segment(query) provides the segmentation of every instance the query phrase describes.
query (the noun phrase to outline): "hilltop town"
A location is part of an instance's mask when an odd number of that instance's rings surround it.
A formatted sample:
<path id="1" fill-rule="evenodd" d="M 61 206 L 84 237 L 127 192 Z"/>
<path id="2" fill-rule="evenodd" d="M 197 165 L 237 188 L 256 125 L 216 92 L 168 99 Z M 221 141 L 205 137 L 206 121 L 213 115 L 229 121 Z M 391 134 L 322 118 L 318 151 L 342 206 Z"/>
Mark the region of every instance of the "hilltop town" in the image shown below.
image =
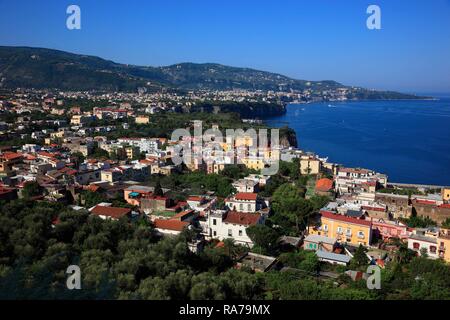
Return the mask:
<path id="1" fill-rule="evenodd" d="M 226 270 L 240 270 L 250 283 L 259 283 L 254 274 L 266 274 L 265 283 L 250 293 L 238 295 L 229 279 L 230 297 L 251 298 L 300 298 L 302 293 L 278 288 L 274 277 L 305 276 L 320 279 L 335 294 L 354 294 L 361 298 L 374 298 L 361 288 L 351 287 L 368 276 L 366 268 L 371 264 L 396 274 L 400 271 L 391 267 L 426 260 L 447 271 L 450 260 L 450 186 L 410 185 L 390 182 L 387 175 L 363 168 L 349 168 L 297 148 L 295 138 L 282 136 L 281 143 L 255 147 L 255 140 L 246 130 L 267 128 L 262 119 L 227 109 L 230 104 L 260 104 L 260 108 L 283 105 L 285 94 L 270 92 L 232 91 L 193 91 L 186 94 L 172 93 L 136 93 L 51 92 L 43 90 L 3 90 L 0 96 L 0 183 L 1 219 L 0 238 L 4 239 L 0 253 L 1 277 L 11 276 L 21 258 L 26 258 L 38 264 L 44 261 L 60 271 L 48 258 L 57 252 L 71 252 L 67 259 L 79 256 L 87 270 L 86 281 L 95 291 L 102 286 L 100 273 L 88 268 L 91 263 L 118 280 L 119 298 L 176 298 L 175 291 L 183 298 L 219 298 L 220 289 L 216 296 L 195 288 L 198 283 L 205 283 L 201 272 L 209 272 L 208 277 L 221 277 Z M 180 127 L 192 133 L 198 120 L 202 122 L 204 130 L 244 129 L 242 134 L 219 143 L 213 140 L 198 142 L 195 137 L 172 140 L 172 132 Z M 162 296 L 153 296 L 149 288 L 175 274 L 184 265 L 190 265 L 187 277 L 197 276 L 186 292 L 166 290 Z M 183 164 L 173 161 L 180 148 L 194 150 L 199 142 L 203 152 L 214 156 L 218 147 L 225 156 L 205 161 L 195 156 Z M 410 291 L 410 286 L 420 286 L 408 283 L 383 293 L 385 298 L 393 298 L 402 291 L 405 298 L 417 298 L 426 291 Z M 161 260 L 167 270 L 161 274 L 143 258 Z M 276 174 L 264 174 L 264 170 L 277 163 Z M 433 292 L 439 297 L 448 297 L 448 287 L 440 294 Z M 242 152 L 237 162 L 236 148 Z M 180 266 L 172 268 L 168 260 Z M 201 269 L 201 260 L 209 270 Z M 126 260 L 127 255 L 134 255 L 131 261 Z M 96 254 L 102 262 L 94 262 Z M 162 258 L 165 254 L 170 255 L 167 261 Z"/>

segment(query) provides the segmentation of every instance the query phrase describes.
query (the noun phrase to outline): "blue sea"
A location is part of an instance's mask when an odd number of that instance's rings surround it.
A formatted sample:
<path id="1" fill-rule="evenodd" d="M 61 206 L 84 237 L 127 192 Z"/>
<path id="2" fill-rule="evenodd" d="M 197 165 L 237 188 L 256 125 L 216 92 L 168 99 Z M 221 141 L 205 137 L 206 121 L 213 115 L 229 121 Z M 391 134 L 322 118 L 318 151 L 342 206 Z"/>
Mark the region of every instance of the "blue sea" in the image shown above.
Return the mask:
<path id="1" fill-rule="evenodd" d="M 388 175 L 391 182 L 430 184 L 437 185 L 450 185 L 450 98 L 441 98 L 437 100 L 405 101 L 334 102 L 303 104 L 292 104 L 287 106 L 287 111 L 285 115 L 268 119 L 267 124 L 274 126 L 288 125 L 296 131 L 299 148 L 306 151 L 312 151 L 323 157 L 328 157 L 329 161 L 347 166 L 369 168 Z"/>

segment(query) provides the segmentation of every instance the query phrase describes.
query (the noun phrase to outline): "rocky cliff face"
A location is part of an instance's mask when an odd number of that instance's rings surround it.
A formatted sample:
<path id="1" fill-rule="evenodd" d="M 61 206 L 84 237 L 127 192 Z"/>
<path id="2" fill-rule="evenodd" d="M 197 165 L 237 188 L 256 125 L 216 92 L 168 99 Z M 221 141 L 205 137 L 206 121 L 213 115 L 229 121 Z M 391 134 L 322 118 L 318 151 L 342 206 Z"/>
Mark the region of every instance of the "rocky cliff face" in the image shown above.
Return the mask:
<path id="1" fill-rule="evenodd" d="M 288 127 L 284 127 L 280 128 L 280 142 L 281 146 L 286 147 L 298 147 L 298 144 L 296 134 L 294 130 Z"/>

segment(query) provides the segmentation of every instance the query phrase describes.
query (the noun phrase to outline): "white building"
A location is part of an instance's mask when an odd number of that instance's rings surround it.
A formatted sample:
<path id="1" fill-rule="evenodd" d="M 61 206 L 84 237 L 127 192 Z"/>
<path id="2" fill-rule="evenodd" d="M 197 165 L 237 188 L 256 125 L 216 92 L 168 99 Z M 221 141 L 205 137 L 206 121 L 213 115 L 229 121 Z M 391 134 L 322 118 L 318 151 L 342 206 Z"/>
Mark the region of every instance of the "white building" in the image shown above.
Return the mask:
<path id="1" fill-rule="evenodd" d="M 250 226 L 258 224 L 264 224 L 266 218 L 266 214 L 240 212 L 223 210 L 216 210 L 209 212 L 205 222 L 203 233 L 207 237 L 205 238 L 223 240 L 229 238 L 233 239 L 236 243 L 250 246 L 254 246 L 251 240 L 247 235 L 246 230 Z"/>
<path id="2" fill-rule="evenodd" d="M 140 148 L 140 152 L 150 153 L 158 151 L 160 146 L 160 140 L 155 138 L 120 138 L 117 142 L 123 145 L 128 145 L 136 147 Z"/>
<path id="3" fill-rule="evenodd" d="M 254 180 L 240 179 L 232 183 L 232 186 L 240 193 L 254 193 L 258 191 L 258 189 L 259 183 L 256 181 Z"/>
<path id="4" fill-rule="evenodd" d="M 262 208 L 261 204 L 257 200 L 257 193 L 245 193 L 241 192 L 225 200 L 225 204 L 230 210 L 242 212 L 247 213 L 254 213 Z"/>
<path id="5" fill-rule="evenodd" d="M 438 235 L 438 231 L 433 228 L 429 229 L 422 229 L 416 228 L 410 235 L 408 239 L 408 248 L 415 251 L 420 255 L 422 251 L 426 250 L 426 252 L 429 258 L 436 259 L 439 257 L 437 239 Z"/>

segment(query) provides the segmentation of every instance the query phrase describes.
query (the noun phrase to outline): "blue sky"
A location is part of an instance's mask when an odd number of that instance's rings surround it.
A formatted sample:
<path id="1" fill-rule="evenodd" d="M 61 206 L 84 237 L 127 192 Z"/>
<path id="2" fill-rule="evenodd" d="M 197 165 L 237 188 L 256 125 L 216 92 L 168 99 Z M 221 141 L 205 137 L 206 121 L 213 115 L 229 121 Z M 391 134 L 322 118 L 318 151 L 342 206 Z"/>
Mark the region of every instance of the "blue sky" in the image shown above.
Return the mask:
<path id="1" fill-rule="evenodd" d="M 214 62 L 236 66 L 249 67 L 281 73 L 299 79 L 319 80 L 332 79 L 350 85 L 358 85 L 371 88 L 399 90 L 410 92 L 450 92 L 450 0 L 390 0 L 386 1 L 338 0 L 266 0 L 151 0 L 147 1 L 139 0 L 115 1 L 109 0 L 41 0 L 0 0 L 0 45 L 29 46 L 45 47 L 98 56 L 123 63 L 158 66 L 184 62 Z M 66 29 L 66 7 L 72 3 L 81 7 L 82 30 L 71 30 Z M 371 4 L 380 5 L 382 16 L 382 30 L 368 30 L 366 26 L 366 9 Z"/>

